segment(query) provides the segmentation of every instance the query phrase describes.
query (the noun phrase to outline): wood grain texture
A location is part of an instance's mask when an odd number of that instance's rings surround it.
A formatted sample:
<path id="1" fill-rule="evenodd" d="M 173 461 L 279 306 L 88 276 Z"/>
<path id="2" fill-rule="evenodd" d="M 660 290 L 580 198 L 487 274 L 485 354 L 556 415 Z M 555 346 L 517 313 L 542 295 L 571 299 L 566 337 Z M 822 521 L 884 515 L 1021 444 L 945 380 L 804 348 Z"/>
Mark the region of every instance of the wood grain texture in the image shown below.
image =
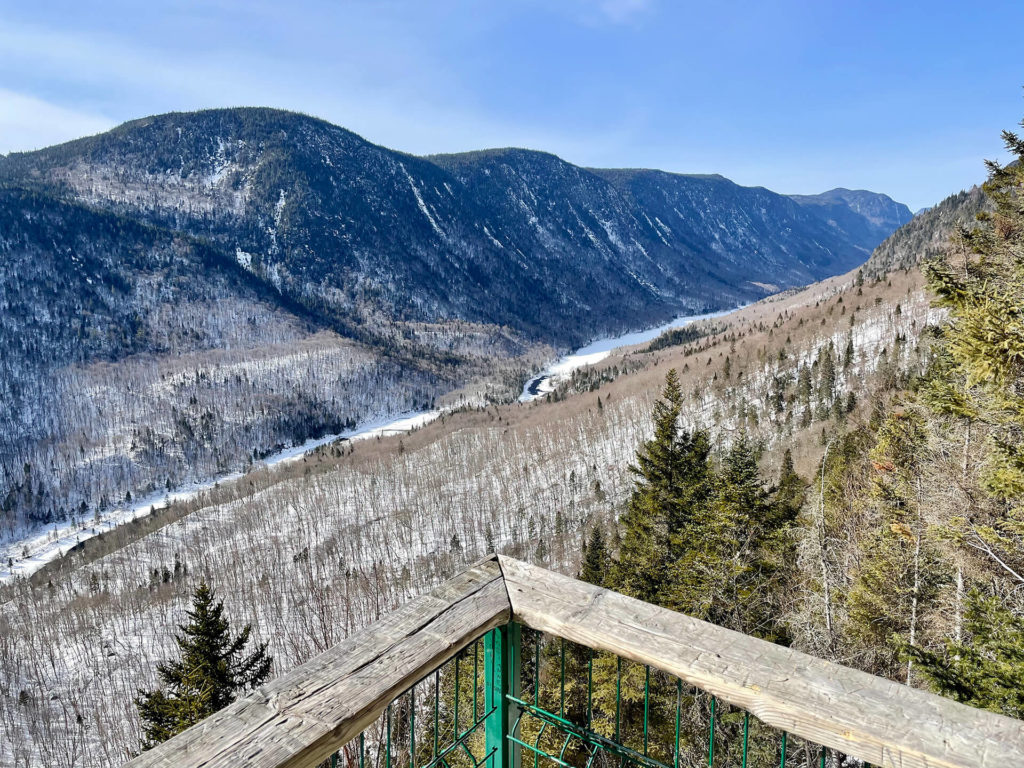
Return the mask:
<path id="1" fill-rule="evenodd" d="M 510 621 L 510 607 L 497 560 L 492 558 L 476 564 L 428 594 L 416 598 L 372 626 L 273 681 L 188 730 L 127 763 L 130 768 L 235 768 L 307 768 L 325 759 L 372 723 L 396 696 L 486 632 Z"/>
<path id="2" fill-rule="evenodd" d="M 500 555 L 499 559 L 515 620 L 556 636 L 656 667 L 749 712 L 767 724 L 885 768 L 1000 768 L 1024 765 L 1024 722 L 981 710 L 688 617 Z"/>

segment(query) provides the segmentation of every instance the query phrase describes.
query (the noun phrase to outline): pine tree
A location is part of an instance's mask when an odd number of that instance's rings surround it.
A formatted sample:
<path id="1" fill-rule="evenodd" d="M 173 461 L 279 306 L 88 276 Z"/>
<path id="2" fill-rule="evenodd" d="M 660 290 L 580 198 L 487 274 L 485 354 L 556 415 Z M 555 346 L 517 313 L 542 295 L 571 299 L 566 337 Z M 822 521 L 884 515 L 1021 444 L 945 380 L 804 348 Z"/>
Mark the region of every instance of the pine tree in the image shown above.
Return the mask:
<path id="1" fill-rule="evenodd" d="M 188 622 L 179 626 L 180 633 L 175 636 L 181 659 L 159 664 L 157 670 L 163 687 L 150 691 L 141 691 L 135 701 L 142 721 L 144 737 L 142 747 L 144 751 L 166 740 L 233 702 L 238 693 L 257 687 L 269 678 L 274 661 L 266 651 L 267 643 L 257 643 L 253 651 L 246 655 L 245 650 L 251 639 L 252 629 L 248 623 L 237 636 L 232 637 L 229 622 L 223 615 L 223 601 L 215 601 L 215 594 L 205 582 L 197 587 L 192 598 L 192 607 L 186 614 Z"/>
<path id="2" fill-rule="evenodd" d="M 585 544 L 583 561 L 579 578 L 583 581 L 599 586 L 603 586 L 608 574 L 609 557 L 603 534 L 600 525 L 595 525 L 590 533 L 589 541 Z"/>
<path id="3" fill-rule="evenodd" d="M 639 599 L 653 602 L 661 592 L 665 581 L 665 550 L 667 546 L 669 518 L 679 516 L 669 509 L 677 503 L 675 485 L 684 472 L 683 457 L 680 449 L 677 423 L 683 400 L 676 373 L 673 369 L 668 372 L 661 397 L 653 406 L 654 435 L 637 450 L 635 465 L 629 467 L 637 479 L 628 507 L 620 519 L 621 542 L 610 585 L 618 591 Z"/>

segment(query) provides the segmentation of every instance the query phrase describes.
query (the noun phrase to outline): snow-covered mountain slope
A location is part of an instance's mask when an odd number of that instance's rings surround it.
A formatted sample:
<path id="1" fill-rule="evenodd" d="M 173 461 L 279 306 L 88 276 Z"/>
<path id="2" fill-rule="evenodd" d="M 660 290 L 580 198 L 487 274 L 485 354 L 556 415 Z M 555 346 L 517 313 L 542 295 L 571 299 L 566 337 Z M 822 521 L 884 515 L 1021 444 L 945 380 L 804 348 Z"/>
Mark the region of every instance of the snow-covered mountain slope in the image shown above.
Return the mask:
<path id="1" fill-rule="evenodd" d="M 789 197 L 819 217 L 832 228 L 842 233 L 852 242 L 870 251 L 891 233 L 911 220 L 914 216 L 905 204 L 896 202 L 886 195 L 865 190 L 851 190 L 843 188 L 837 188 L 815 195 L 789 195 Z"/>
<path id="2" fill-rule="evenodd" d="M 0 680 L 0 741 L 24 764 L 49 764 L 55 754 L 72 756 L 74 765 L 101 766 L 138 743 L 138 723 L 132 699 L 138 689 L 154 684 L 156 664 L 172 654 L 173 634 L 195 583 L 204 576 L 215 584 L 233 621 L 253 621 L 257 637 L 268 640 L 280 673 L 314 655 L 488 551 L 497 550 L 567 571 L 575 567 L 584 535 L 596 524 L 609 525 L 634 486 L 629 467 L 638 443 L 650 435 L 651 409 L 670 366 L 680 371 L 686 424 L 711 427 L 718 450 L 743 430 L 768 448 L 765 467 L 774 476 L 780 457 L 770 449 L 791 444 L 798 471 L 810 477 L 823 449 L 821 434 L 842 421 L 868 418 L 874 389 L 921 363 L 909 339 L 937 318 L 922 291 L 918 273 L 896 273 L 888 280 L 858 286 L 854 273 L 761 302 L 709 323 L 708 335 L 646 353 L 643 348 L 613 354 L 564 383 L 556 396 L 531 403 L 464 409 L 402 437 L 325 446 L 314 455 L 226 483 L 130 528 L 95 538 L 36 579 L 0 587 Z M 836 350 L 835 391 L 822 401 L 817 372 L 826 349 Z M 805 372 L 812 377 L 806 394 L 800 386 Z"/>
<path id="3" fill-rule="evenodd" d="M 10 155 L 0 163 L 0 252 L 4 254 L 0 326 L 3 417 L 15 427 L 0 438 L 0 525 L 90 517 L 133 497 L 239 470 L 265 452 L 396 412 L 430 407 L 436 399 L 476 379 L 495 382 L 491 398 L 515 397 L 546 344 L 568 349 L 601 335 L 653 325 L 676 315 L 729 307 L 852 268 L 867 256 L 864 246 L 790 198 L 716 177 L 694 177 L 650 171 L 591 171 L 538 151 L 500 150 L 420 158 L 388 150 L 334 125 L 302 115 L 266 109 L 228 109 L 148 117 L 102 134 L 36 152 Z"/>
<path id="4" fill-rule="evenodd" d="M 792 200 L 761 188 L 743 188 L 719 177 L 692 177 L 656 172 L 588 171 L 541 152 L 505 149 L 419 159 L 377 146 L 337 126 L 297 114 L 263 109 L 233 109 L 157 116 L 128 123 L 108 133 L 37 152 L 13 155 L 0 167 L 0 176 L 14 183 L 39 185 L 82 202 L 210 240 L 235 256 L 254 275 L 293 300 L 344 325 L 350 334 L 371 337 L 381 318 L 432 320 L 441 317 L 507 325 L 546 340 L 569 343 L 667 317 L 688 309 L 710 309 L 765 295 L 763 284 L 786 286 L 807 283 L 857 266 L 877 242 L 865 247 Z"/>

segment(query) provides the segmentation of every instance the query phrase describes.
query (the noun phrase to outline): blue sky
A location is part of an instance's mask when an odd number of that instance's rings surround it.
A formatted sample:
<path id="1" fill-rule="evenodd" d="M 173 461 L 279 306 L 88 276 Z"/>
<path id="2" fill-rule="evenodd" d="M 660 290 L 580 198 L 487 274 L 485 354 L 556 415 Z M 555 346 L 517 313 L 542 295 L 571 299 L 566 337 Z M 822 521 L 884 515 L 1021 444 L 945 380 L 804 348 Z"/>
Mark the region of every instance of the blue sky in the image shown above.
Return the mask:
<path id="1" fill-rule="evenodd" d="M 1024 113 L 1024 60 L 1014 39 L 1024 24 L 1024 2 L 987 2 L 977 10 L 966 2 L 740 0 L 524 0 L 312 1 L 150 0 L 64 1 L 0 0 L 0 152 L 30 149 L 94 132 L 145 114 L 219 106 L 264 105 L 305 111 L 344 126 L 377 143 L 418 154 L 512 145 L 548 150 L 580 165 L 656 167 L 678 172 L 721 173 L 740 183 L 802 194 L 843 186 L 883 191 L 917 209 L 984 178 L 983 158 L 1004 158 L 998 131 L 1016 127 Z"/>

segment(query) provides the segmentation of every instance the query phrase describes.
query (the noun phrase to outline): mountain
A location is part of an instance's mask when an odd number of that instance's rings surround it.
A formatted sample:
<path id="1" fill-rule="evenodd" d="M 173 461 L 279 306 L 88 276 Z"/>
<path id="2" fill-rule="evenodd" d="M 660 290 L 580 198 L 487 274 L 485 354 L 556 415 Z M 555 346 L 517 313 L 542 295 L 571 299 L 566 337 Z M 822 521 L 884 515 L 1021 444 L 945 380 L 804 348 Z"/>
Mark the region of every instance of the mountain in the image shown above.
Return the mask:
<path id="1" fill-rule="evenodd" d="M 743 187 L 719 175 L 682 175 L 653 170 L 618 169 L 594 171 L 640 208 L 645 219 L 656 223 L 659 235 L 675 247 L 697 254 L 706 254 L 730 280 L 741 282 L 745 280 L 766 285 L 788 286 L 802 284 L 843 272 L 864 258 L 860 246 L 835 233 L 790 199 L 761 187 Z"/>
<path id="2" fill-rule="evenodd" d="M 454 387 L 452 376 L 423 343 L 418 362 L 403 361 L 332 333 L 309 310 L 256 279 L 221 248 L 132 219 L 36 192 L 0 187 L 0 424 L 0 541 L 24 528 L 111 506 L 133 495 L 188 483 L 241 467 L 274 446 L 352 427 L 356 422 L 386 412 L 426 407 L 438 393 Z M 488 338 L 491 357 L 507 354 L 496 335 Z M 464 370 L 473 370 L 471 354 L 459 358 Z"/>
<path id="3" fill-rule="evenodd" d="M 23 189 L 0 187 L 0 254 L 0 336 L 4 341 L 2 365 L 39 365 L 53 359 L 63 365 L 101 360 L 114 361 L 137 353 L 184 353 L 256 343 L 255 323 L 220 324 L 227 309 L 244 317 L 260 318 L 261 331 L 267 331 L 272 318 L 300 327 L 310 327 L 309 314 L 252 277 L 232 258 L 202 242 L 146 225 L 139 221 Z M 162 314 L 167 304 L 176 307 L 174 322 Z M 0 387 L 10 384 L 11 375 L 0 375 Z"/>
<path id="4" fill-rule="evenodd" d="M 851 190 L 843 188 L 837 188 L 815 195 L 788 195 L 792 199 L 812 213 L 834 230 L 869 253 L 891 233 L 911 220 L 914 216 L 906 205 L 894 201 L 886 195 L 864 190 Z"/>
<path id="5" fill-rule="evenodd" d="M 380 147 L 340 127 L 304 115 L 267 109 L 224 109 L 161 115 L 129 122 L 106 133 L 0 160 L 0 306 L 0 357 L 5 375 L 1 416 L 15 427 L 0 439 L 0 523 L 63 519 L 125 498 L 243 468 L 270 450 L 398 411 L 426 408 L 452 390 L 472 386 L 471 402 L 509 398 L 551 349 L 574 346 L 601 334 L 653 324 L 680 313 L 724 308 L 859 266 L 885 232 L 884 207 L 864 192 L 830 198 L 829 209 L 846 224 L 840 228 L 821 216 L 822 206 L 711 176 L 581 168 L 544 153 L 513 148 L 419 158 Z"/>
<path id="6" fill-rule="evenodd" d="M 812 205 L 796 206 L 770 190 L 743 188 L 720 177 L 688 177 L 652 171 L 590 171 L 541 152 L 507 149 L 421 159 L 376 146 L 342 128 L 302 115 L 265 109 L 233 109 L 157 116 L 127 123 L 109 132 L 37 152 L 12 155 L 0 168 L 1 178 L 207 240 L 231 254 L 257 278 L 354 336 L 371 339 L 387 321 L 450 318 L 510 326 L 538 338 L 565 344 L 666 317 L 681 310 L 720 307 L 764 295 L 765 287 L 802 284 L 857 266 L 874 247 L 825 222 Z M 860 219 L 866 228 L 883 226 L 848 207 L 846 219 Z"/>
<path id="7" fill-rule="evenodd" d="M 864 274 L 870 277 L 879 277 L 894 270 L 911 268 L 930 258 L 941 255 L 946 251 L 951 237 L 958 227 L 972 225 L 978 213 L 987 208 L 987 200 L 981 188 L 976 186 L 952 195 L 916 216 L 885 239 L 874 251 L 864 267 Z"/>

